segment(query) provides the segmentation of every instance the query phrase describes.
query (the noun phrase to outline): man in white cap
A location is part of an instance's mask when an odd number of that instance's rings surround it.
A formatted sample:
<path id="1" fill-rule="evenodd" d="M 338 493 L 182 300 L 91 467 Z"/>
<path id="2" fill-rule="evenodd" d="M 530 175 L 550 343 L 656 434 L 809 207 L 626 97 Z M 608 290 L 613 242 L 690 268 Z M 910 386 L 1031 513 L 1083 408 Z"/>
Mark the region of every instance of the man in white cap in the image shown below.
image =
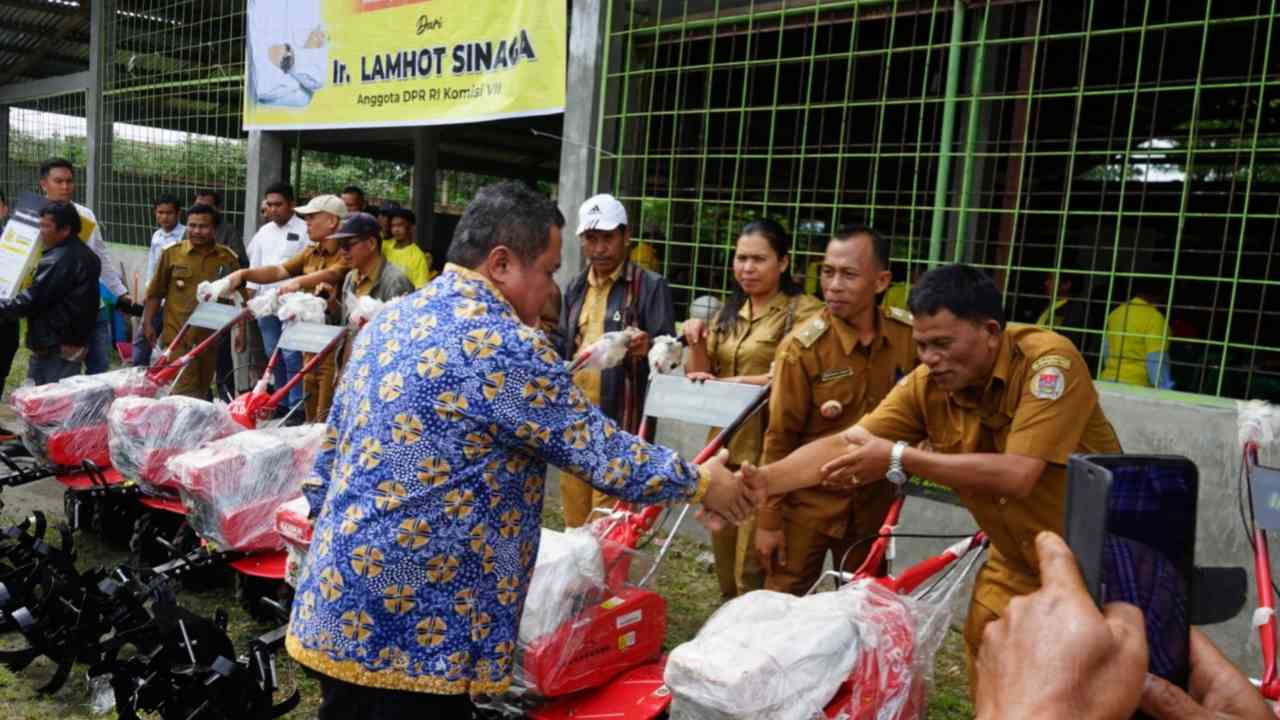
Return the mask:
<path id="1" fill-rule="evenodd" d="M 339 250 L 339 241 L 333 237 L 348 214 L 347 208 L 341 198 L 335 195 L 320 195 L 293 211 L 305 220 L 310 243 L 303 251 L 280 264 L 264 266 L 236 272 L 229 276 L 231 290 L 246 282 L 265 284 L 283 282 L 278 289 L 281 295 L 296 292 L 315 292 L 326 297 L 332 297 L 350 269 Z M 331 402 L 336 367 L 332 355 L 304 378 L 306 422 L 324 422 Z"/>
<path id="2" fill-rule="evenodd" d="M 558 337 L 562 356 L 568 359 L 605 333 L 632 327 L 640 331 L 630 345 L 628 355 L 621 367 L 606 370 L 584 369 L 575 374 L 574 383 L 611 418 L 629 432 L 638 432 L 642 416 L 648 373 L 645 359 L 652 337 L 674 334 L 674 310 L 670 287 L 662 276 L 644 269 L 629 260 L 631 236 L 625 207 L 612 195 L 600 194 L 586 200 L 580 208 L 577 233 L 590 266 L 569 284 L 562 299 Z M 593 507 L 592 487 L 578 478 L 562 473 L 560 487 L 566 525 L 573 527 L 582 525 Z"/>

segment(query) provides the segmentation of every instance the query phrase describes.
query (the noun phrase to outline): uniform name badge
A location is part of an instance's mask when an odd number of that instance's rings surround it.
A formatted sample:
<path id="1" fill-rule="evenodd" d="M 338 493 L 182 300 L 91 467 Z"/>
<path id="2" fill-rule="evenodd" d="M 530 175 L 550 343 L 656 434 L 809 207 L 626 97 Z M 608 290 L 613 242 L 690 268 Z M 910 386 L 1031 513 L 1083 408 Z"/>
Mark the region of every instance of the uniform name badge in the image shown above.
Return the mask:
<path id="1" fill-rule="evenodd" d="M 1042 367 L 1032 378 L 1030 385 L 1030 392 L 1036 398 L 1044 400 L 1056 400 L 1062 395 L 1065 389 L 1066 380 L 1062 370 L 1054 366 Z"/>

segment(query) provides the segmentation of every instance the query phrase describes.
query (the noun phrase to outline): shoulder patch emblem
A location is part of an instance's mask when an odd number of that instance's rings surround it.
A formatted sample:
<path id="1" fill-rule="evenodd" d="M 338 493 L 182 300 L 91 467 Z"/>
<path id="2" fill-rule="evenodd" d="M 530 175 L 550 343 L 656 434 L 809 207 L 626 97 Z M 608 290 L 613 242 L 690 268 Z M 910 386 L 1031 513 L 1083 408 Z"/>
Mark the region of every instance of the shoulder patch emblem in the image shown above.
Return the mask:
<path id="1" fill-rule="evenodd" d="M 1069 371 L 1072 366 L 1071 360 L 1061 355 L 1047 355 L 1035 361 L 1032 365 L 1032 372 L 1038 372 L 1047 367 L 1054 367 Z"/>
<path id="2" fill-rule="evenodd" d="M 829 326 L 821 317 L 817 317 L 806 324 L 796 332 L 796 337 L 798 341 L 803 347 L 808 348 L 812 346 L 825 332 Z"/>
<path id="3" fill-rule="evenodd" d="M 1036 398 L 1050 401 L 1058 399 L 1065 391 L 1066 379 L 1062 370 L 1055 366 L 1046 366 L 1031 376 L 1029 392 Z"/>
<path id="4" fill-rule="evenodd" d="M 913 317 L 911 313 L 898 307 L 891 307 L 888 313 L 890 318 L 909 325 L 913 323 Z"/>

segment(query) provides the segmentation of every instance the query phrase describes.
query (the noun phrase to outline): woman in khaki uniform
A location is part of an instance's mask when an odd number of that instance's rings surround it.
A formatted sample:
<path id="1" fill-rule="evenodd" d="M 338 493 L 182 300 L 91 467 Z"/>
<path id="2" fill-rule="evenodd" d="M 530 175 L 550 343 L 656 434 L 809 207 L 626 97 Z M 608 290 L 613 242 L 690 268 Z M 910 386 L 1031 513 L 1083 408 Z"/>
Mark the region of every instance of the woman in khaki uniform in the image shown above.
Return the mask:
<path id="1" fill-rule="evenodd" d="M 685 364 L 686 376 L 694 381 L 716 380 L 764 386 L 768 382 L 776 348 L 789 331 L 821 310 L 822 302 L 805 294 L 789 275 L 789 236 L 779 224 L 768 219 L 752 222 L 743 229 L 736 246 L 733 269 L 738 288 L 708 326 L 702 319 L 690 319 L 682 327 L 689 349 Z M 723 599 L 728 599 L 763 586 L 763 576 L 751 548 L 756 520 L 713 533 L 713 550 Z M 738 431 L 729 446 L 729 466 L 734 470 L 744 462 L 759 464 L 765 428 L 765 414 L 758 413 Z"/>

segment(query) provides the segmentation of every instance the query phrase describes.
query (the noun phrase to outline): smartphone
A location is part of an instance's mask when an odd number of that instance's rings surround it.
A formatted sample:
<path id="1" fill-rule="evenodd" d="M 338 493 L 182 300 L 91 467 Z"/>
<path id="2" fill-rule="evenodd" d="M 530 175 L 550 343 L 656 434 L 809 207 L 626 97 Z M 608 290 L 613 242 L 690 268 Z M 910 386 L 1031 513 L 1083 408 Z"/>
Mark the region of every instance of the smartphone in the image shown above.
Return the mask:
<path id="1" fill-rule="evenodd" d="M 1077 557 L 1086 585 L 1099 608 L 1110 602 L 1128 602 L 1143 611 L 1149 648 L 1149 671 L 1185 689 L 1188 681 L 1191 618 L 1195 617 L 1195 552 L 1198 469 L 1189 459 L 1173 456 L 1091 455 L 1070 457 L 1065 525 L 1068 543 Z"/>

